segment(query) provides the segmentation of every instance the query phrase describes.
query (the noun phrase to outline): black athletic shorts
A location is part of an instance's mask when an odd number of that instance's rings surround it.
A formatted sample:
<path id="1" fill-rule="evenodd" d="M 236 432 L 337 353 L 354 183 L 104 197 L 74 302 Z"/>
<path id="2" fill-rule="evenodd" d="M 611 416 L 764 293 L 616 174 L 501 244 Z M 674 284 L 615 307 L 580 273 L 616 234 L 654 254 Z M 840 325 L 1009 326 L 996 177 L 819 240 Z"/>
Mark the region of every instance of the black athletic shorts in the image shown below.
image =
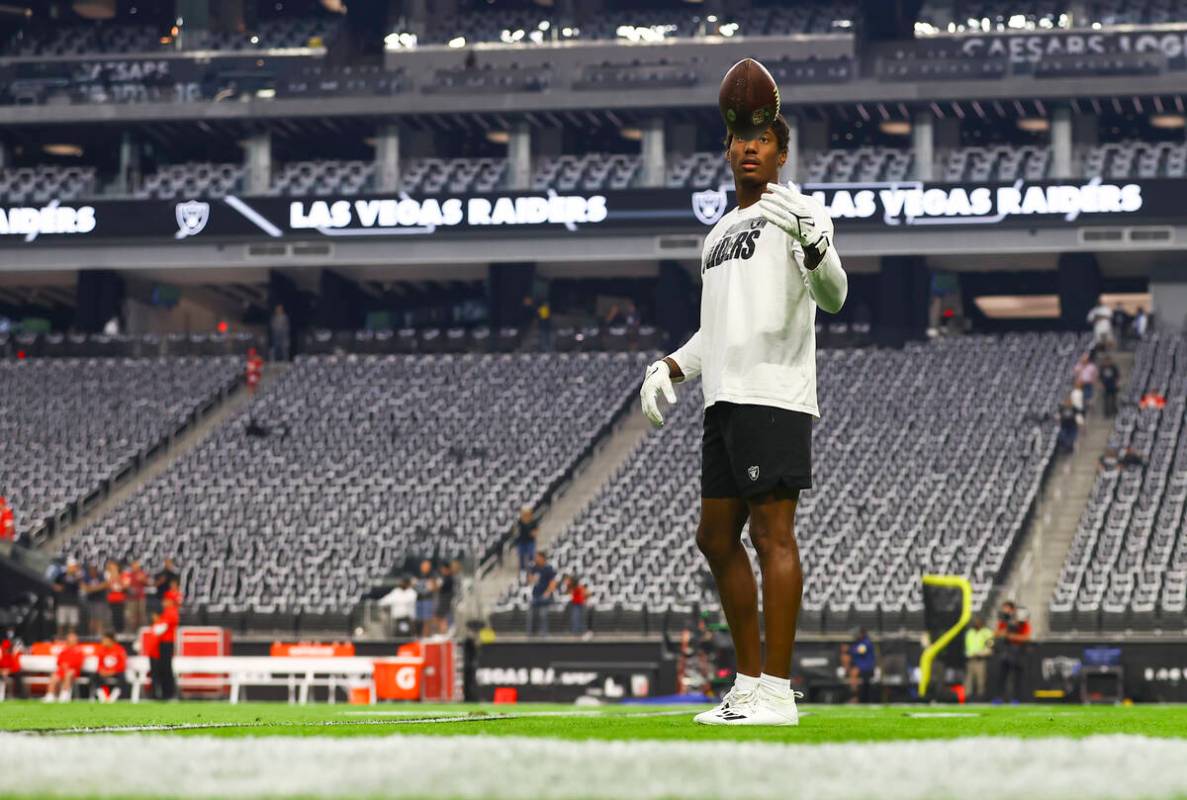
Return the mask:
<path id="1" fill-rule="evenodd" d="M 705 410 L 702 457 L 702 498 L 751 497 L 771 491 L 780 486 L 795 489 L 808 489 L 812 486 L 811 455 L 812 418 L 809 414 L 767 406 L 717 402 Z"/>

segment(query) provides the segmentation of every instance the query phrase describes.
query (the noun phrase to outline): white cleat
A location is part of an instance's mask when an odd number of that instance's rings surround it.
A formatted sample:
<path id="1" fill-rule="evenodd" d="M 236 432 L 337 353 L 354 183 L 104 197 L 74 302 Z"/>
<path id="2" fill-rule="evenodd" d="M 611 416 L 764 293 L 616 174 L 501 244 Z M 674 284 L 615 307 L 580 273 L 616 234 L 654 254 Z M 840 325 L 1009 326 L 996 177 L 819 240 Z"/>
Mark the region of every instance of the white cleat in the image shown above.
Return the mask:
<path id="1" fill-rule="evenodd" d="M 44 696 L 42 700 L 43 703 L 52 703 L 56 701 L 56 697 L 51 693 L 47 692 Z"/>
<path id="2" fill-rule="evenodd" d="M 796 702 L 797 697 L 803 698 L 803 693 L 793 691 L 786 696 L 781 696 L 767 688 L 761 686 L 751 692 L 739 693 L 727 708 L 723 708 L 712 720 L 704 723 L 728 726 L 798 726 L 799 717 Z"/>
<path id="3" fill-rule="evenodd" d="M 737 705 L 746 695 L 753 695 L 755 691 L 743 692 L 735 686 L 728 691 L 717 706 L 694 717 L 694 722 L 698 724 L 711 725 L 720 725 L 725 724 L 722 720 L 722 715 L 733 705 Z"/>

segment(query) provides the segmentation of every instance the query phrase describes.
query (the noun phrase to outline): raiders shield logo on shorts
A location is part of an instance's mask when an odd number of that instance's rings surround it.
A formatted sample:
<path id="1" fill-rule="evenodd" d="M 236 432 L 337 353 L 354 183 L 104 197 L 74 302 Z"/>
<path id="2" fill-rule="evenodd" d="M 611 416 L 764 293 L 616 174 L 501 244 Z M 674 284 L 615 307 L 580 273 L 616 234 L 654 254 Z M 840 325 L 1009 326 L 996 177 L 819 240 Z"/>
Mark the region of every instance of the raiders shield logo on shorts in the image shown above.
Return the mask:
<path id="1" fill-rule="evenodd" d="M 760 473 L 760 466 L 755 465 L 748 467 L 748 475 L 751 481 L 757 481 L 759 477 Z"/>

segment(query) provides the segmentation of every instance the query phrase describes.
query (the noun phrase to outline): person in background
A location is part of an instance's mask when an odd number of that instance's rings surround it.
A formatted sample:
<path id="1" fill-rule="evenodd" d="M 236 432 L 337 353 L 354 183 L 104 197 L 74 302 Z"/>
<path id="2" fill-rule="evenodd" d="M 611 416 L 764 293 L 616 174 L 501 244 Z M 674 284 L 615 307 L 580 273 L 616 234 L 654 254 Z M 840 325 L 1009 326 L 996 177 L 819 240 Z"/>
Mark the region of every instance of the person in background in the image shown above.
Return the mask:
<path id="1" fill-rule="evenodd" d="M 126 583 L 118 562 L 111 560 L 106 564 L 105 581 L 107 590 L 106 599 L 112 628 L 118 633 L 123 634 L 125 627 L 125 606 L 127 599 Z"/>
<path id="2" fill-rule="evenodd" d="M 96 654 L 97 660 L 96 682 L 98 686 L 97 695 L 100 702 L 106 703 L 115 702 L 128 687 L 125 675 L 127 667 L 127 655 L 125 649 L 117 642 L 113 631 L 106 631 L 103 636 Z"/>
<path id="3" fill-rule="evenodd" d="M 557 571 L 547 562 L 547 553 L 538 550 L 535 555 L 535 561 L 529 580 L 531 587 L 531 600 L 527 621 L 527 632 L 530 637 L 536 631 L 543 635 L 548 636 L 548 612 L 552 604 L 557 587 Z"/>
<path id="4" fill-rule="evenodd" d="M 1088 354 L 1083 354 L 1073 369 L 1073 375 L 1075 383 L 1082 387 L 1083 401 L 1083 410 L 1086 414 L 1091 408 L 1095 385 L 1098 375 L 1098 368 Z"/>
<path id="5" fill-rule="evenodd" d="M 44 702 L 69 702 L 72 697 L 74 685 L 80 676 L 85 662 L 85 654 L 79 644 L 77 635 L 73 630 L 67 634 L 65 646 L 57 655 L 56 664 L 56 670 L 50 681 L 44 698 Z"/>
<path id="6" fill-rule="evenodd" d="M 69 558 L 66 563 L 65 571 L 54 581 L 57 631 L 59 637 L 69 630 L 76 630 L 80 624 L 80 605 L 82 600 L 84 577 L 79 563 L 73 558 Z"/>
<path id="7" fill-rule="evenodd" d="M 176 681 L 173 669 L 172 660 L 174 653 L 177 629 L 179 625 L 179 610 L 172 597 L 167 594 L 163 601 L 163 608 L 153 628 L 159 640 L 157 665 L 153 679 L 155 692 L 159 680 L 160 686 L 159 698 L 165 700 L 175 699 L 176 693 Z"/>
<path id="8" fill-rule="evenodd" d="M 1144 308 L 1139 308 L 1133 322 L 1132 328 L 1135 338 L 1140 341 L 1145 339 L 1149 322 L 1148 316 Z"/>
<path id="9" fill-rule="evenodd" d="M 288 361 L 290 344 L 290 323 L 283 305 L 277 304 L 270 322 L 271 344 L 272 361 Z"/>
<path id="10" fill-rule="evenodd" d="M 542 300 L 536 308 L 539 344 L 539 349 L 545 352 L 550 351 L 552 346 L 552 331 L 551 308 L 548 300 Z"/>
<path id="11" fill-rule="evenodd" d="M 1069 394 L 1069 400 L 1076 413 L 1077 428 L 1083 428 L 1086 423 L 1086 411 L 1084 399 L 1083 386 L 1081 382 L 1075 381 L 1072 390 Z"/>
<path id="12" fill-rule="evenodd" d="M 15 516 L 14 512 L 4 496 L 0 496 L 0 541 L 14 541 L 16 537 Z"/>
<path id="13" fill-rule="evenodd" d="M 1098 461 L 1098 467 L 1101 472 L 1112 472 L 1118 470 L 1120 466 L 1118 451 L 1114 448 L 1107 448 Z"/>
<path id="14" fill-rule="evenodd" d="M 164 680 L 161 676 L 160 653 L 160 636 L 158 630 L 161 623 L 161 613 L 154 613 L 151 618 L 150 624 L 143 632 L 138 643 L 142 656 L 148 658 L 150 663 L 151 697 L 155 699 L 162 699 L 161 695 Z"/>
<path id="15" fill-rule="evenodd" d="M 1103 412 L 1107 418 L 1116 416 L 1118 409 L 1117 398 L 1118 394 L 1119 370 L 1108 355 L 1104 355 L 1101 359 L 1099 370 L 1099 378 L 1103 392 Z"/>
<path id="16" fill-rule="evenodd" d="M 1119 301 L 1115 306 L 1112 313 L 1112 327 L 1117 339 L 1118 347 L 1122 348 L 1126 345 L 1127 333 L 1130 323 L 1130 318 L 1122 305 Z"/>
<path id="17" fill-rule="evenodd" d="M 568 610 L 571 632 L 575 635 L 583 635 L 588 632 L 587 621 L 587 591 L 585 586 L 577 575 L 570 575 L 565 578 L 565 592 L 569 597 Z"/>
<path id="18" fill-rule="evenodd" d="M 453 624 L 453 607 L 457 585 L 457 580 L 460 575 L 461 567 L 460 562 L 455 561 L 441 566 L 436 607 L 436 621 L 439 634 L 446 635 Z"/>
<path id="19" fill-rule="evenodd" d="M 1024 612 L 1011 600 L 1003 603 L 996 628 L 995 639 L 1002 641 L 999 682 L 999 697 L 1014 703 L 1018 703 L 1021 695 L 1025 669 L 1025 654 L 1032 637 L 1031 626 Z"/>
<path id="20" fill-rule="evenodd" d="M 436 603 L 438 580 L 430 560 L 426 559 L 421 562 L 415 585 L 417 597 L 416 610 L 417 635 L 425 639 L 430 635 Z"/>
<path id="21" fill-rule="evenodd" d="M 1112 321 L 1112 312 L 1103 302 L 1099 302 L 1089 313 L 1087 319 L 1093 328 L 1094 345 L 1100 349 L 1106 349 L 1111 346 L 1113 340 Z"/>
<path id="22" fill-rule="evenodd" d="M 853 642 L 848 645 L 850 657 L 850 686 L 855 691 L 849 702 L 871 703 L 873 699 L 872 688 L 872 682 L 875 672 L 877 659 L 875 646 L 866 629 L 861 628 Z"/>
<path id="23" fill-rule="evenodd" d="M 88 631 L 94 636 L 98 636 L 109 624 L 106 596 L 107 584 L 105 578 L 93 564 L 87 567 L 87 577 L 83 588 L 86 598 L 87 622 Z"/>
<path id="24" fill-rule="evenodd" d="M 515 545 L 519 562 L 520 580 L 526 583 L 533 565 L 536 551 L 539 519 L 533 517 L 532 507 L 526 504 L 521 506 L 519 518 L 516 525 Z"/>
<path id="25" fill-rule="evenodd" d="M 0 637 L 0 687 L 3 691 L 0 696 L 8 696 L 11 684 L 11 696 L 19 698 L 27 698 L 27 690 L 22 680 L 20 655 L 22 647 L 13 630 L 6 630 Z"/>
<path id="26" fill-rule="evenodd" d="M 1079 429 L 1078 415 L 1070 397 L 1059 406 L 1057 418 L 1059 424 L 1058 441 L 1059 450 L 1064 453 L 1072 454 L 1075 450 Z"/>
<path id="27" fill-rule="evenodd" d="M 249 396 L 254 396 L 262 379 L 264 361 L 253 346 L 248 349 L 245 371 L 245 380 Z"/>
<path id="28" fill-rule="evenodd" d="M 157 613 L 163 608 L 163 598 L 165 593 L 173 583 L 179 580 L 180 574 L 172 558 L 167 556 L 163 562 L 162 568 L 153 579 L 152 583 L 155 600 L 154 605 Z"/>
<path id="29" fill-rule="evenodd" d="M 378 601 L 377 606 L 388 609 L 394 635 L 399 636 L 413 636 L 413 627 L 416 611 L 417 594 L 409 578 L 403 578 L 390 592 Z"/>
<path id="30" fill-rule="evenodd" d="M 127 607 L 128 617 L 127 622 L 130 630 L 135 632 L 148 623 L 147 615 L 146 598 L 149 576 L 142 566 L 139 559 L 132 561 L 124 576 L 128 594 Z"/>
<path id="31" fill-rule="evenodd" d="M 169 582 L 168 586 L 163 595 L 163 600 L 172 602 L 174 607 L 180 612 L 182 604 L 182 596 L 179 579 L 175 578 Z"/>
<path id="32" fill-rule="evenodd" d="M 993 631 L 986 626 L 982 616 L 976 615 L 965 633 L 964 645 L 966 658 L 965 689 L 965 701 L 970 702 L 983 699 L 987 690 L 988 662 L 991 655 L 994 636 Z"/>

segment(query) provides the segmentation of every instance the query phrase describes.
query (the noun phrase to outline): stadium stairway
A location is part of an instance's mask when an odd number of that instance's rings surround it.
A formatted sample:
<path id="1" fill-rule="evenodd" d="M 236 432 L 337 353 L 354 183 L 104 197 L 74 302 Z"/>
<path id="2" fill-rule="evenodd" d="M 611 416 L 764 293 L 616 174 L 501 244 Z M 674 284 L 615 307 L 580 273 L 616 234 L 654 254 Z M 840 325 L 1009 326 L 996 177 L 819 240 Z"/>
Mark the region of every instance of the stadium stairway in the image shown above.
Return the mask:
<path id="1" fill-rule="evenodd" d="M 143 486 L 164 472 L 175 462 L 202 442 L 208 434 L 233 416 L 250 402 L 245 384 L 240 383 L 230 395 L 202 419 L 161 451 L 158 455 L 125 483 L 112 491 L 88 511 L 41 544 L 39 549 L 47 553 L 59 553 L 64 545 L 138 491 Z M 291 366 L 286 363 L 268 363 L 265 367 L 258 391 L 262 392 Z M 158 565 L 145 565 L 152 569 Z"/>
<path id="2" fill-rule="evenodd" d="M 1019 544 L 1009 576 L 1002 583 L 996 598 L 996 605 L 1011 598 L 1029 612 L 1034 636 L 1041 638 L 1049 635 L 1048 608 L 1081 517 L 1089 501 L 1097 476 L 1099 459 L 1107 447 L 1114 422 L 1103 415 L 1103 400 L 1098 389 L 1085 427 L 1081 432 L 1076 452 L 1069 457 L 1063 456 L 1056 461 L 1036 502 L 1035 513 Z M 1123 396 L 1132 370 L 1134 357 L 1132 351 L 1112 354 L 1120 372 L 1119 395 Z M 985 609 L 986 614 L 996 613 L 996 608 Z"/>
<path id="3" fill-rule="evenodd" d="M 537 535 L 537 547 L 548 551 L 555 540 L 570 524 L 579 512 L 586 507 L 619 466 L 624 462 L 639 442 L 649 432 L 649 424 L 636 405 L 632 402 L 626 412 L 616 423 L 610 435 L 597 447 L 585 463 L 578 465 L 574 479 L 553 501 L 542 515 Z M 467 617 L 485 619 L 498 600 L 518 579 L 518 560 L 513 544 L 508 543 L 501 562 L 472 584 L 470 597 L 462 599 Z M 553 563 L 554 567 L 563 575 L 567 570 L 566 565 Z"/>

